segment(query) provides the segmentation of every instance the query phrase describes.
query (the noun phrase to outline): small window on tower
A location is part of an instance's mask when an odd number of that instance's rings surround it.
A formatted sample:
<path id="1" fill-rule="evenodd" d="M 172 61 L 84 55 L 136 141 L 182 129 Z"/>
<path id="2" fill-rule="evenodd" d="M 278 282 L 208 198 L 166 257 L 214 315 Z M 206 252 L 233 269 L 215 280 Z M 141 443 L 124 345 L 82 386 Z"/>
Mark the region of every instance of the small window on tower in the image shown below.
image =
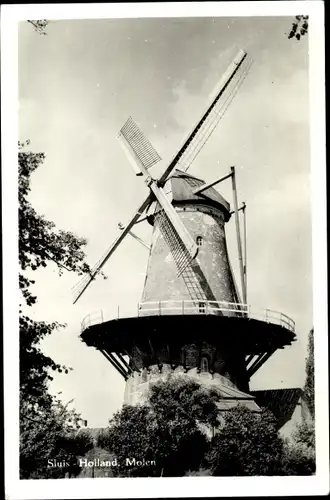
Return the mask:
<path id="1" fill-rule="evenodd" d="M 201 359 L 201 363 L 200 368 L 201 368 L 201 372 L 208 372 L 208 359 L 206 357 L 202 357 Z"/>
<path id="2" fill-rule="evenodd" d="M 204 314 L 205 312 L 205 303 L 203 302 L 199 302 L 199 313 L 200 313 Z"/>
<path id="3" fill-rule="evenodd" d="M 201 247 L 203 243 L 203 238 L 201 236 L 197 236 L 196 240 L 197 246 Z"/>

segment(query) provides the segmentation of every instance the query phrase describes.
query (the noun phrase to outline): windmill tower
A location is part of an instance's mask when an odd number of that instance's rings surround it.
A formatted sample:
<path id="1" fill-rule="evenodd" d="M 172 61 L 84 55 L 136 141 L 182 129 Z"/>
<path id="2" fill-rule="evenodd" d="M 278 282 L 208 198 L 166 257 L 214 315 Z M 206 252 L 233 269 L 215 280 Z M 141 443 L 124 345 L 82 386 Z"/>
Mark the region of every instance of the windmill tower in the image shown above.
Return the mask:
<path id="1" fill-rule="evenodd" d="M 246 240 L 244 246 L 244 260 L 241 238 L 239 211 L 243 212 L 245 222 L 245 204 L 239 209 L 237 198 L 235 168 L 231 167 L 229 174 L 208 184 L 204 181 L 187 173 L 189 167 L 217 125 L 230 101 L 244 79 L 250 67 L 249 59 L 244 51 L 239 51 L 220 81 L 215 97 L 158 180 L 152 178 L 151 169 L 161 158 L 131 117 L 123 126 L 118 137 L 134 168 L 136 175 L 143 178 L 150 192 L 128 224 L 120 227 L 121 233 L 103 257 L 77 286 L 75 302 L 79 299 L 127 234 L 137 237 L 131 230 L 136 223 L 146 220 L 153 228 L 147 271 L 141 300 L 130 317 L 121 316 L 105 321 L 102 314 L 98 317 L 89 316 L 83 321 L 81 337 L 86 344 L 99 350 L 126 380 L 125 403 L 135 404 L 144 399 L 151 384 L 158 380 L 185 374 L 208 386 L 214 386 L 219 390 L 221 407 L 226 410 L 240 402 L 256 412 L 259 408 L 249 390 L 249 379 L 276 350 L 290 344 L 295 338 L 295 323 L 284 314 L 268 310 L 263 311 L 253 310 L 246 302 Z M 235 218 L 239 260 L 241 293 L 237 286 L 230 263 L 226 241 L 225 228 L 233 214 Z M 214 186 L 227 179 L 231 179 L 232 185 L 234 211 Z"/>

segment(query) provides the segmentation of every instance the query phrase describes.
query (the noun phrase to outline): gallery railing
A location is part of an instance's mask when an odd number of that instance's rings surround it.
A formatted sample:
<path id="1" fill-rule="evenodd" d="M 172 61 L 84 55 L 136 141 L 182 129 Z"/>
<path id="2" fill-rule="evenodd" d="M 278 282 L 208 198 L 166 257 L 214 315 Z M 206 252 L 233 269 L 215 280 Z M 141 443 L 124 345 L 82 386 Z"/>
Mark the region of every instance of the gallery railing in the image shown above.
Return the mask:
<path id="1" fill-rule="evenodd" d="M 251 305 L 219 301 L 202 301 L 184 300 L 178 301 L 173 300 L 169 301 L 162 301 L 142 302 L 138 303 L 136 308 L 128 313 L 126 308 L 123 312 L 118 305 L 115 315 L 105 318 L 102 310 L 88 314 L 81 323 L 81 330 L 83 331 L 90 326 L 114 319 L 133 317 L 176 315 L 222 315 L 230 317 L 243 317 L 247 319 L 254 319 L 267 322 L 268 323 L 277 324 L 293 332 L 295 331 L 295 322 L 288 316 L 281 312 L 268 309 L 263 309 L 251 308 Z"/>

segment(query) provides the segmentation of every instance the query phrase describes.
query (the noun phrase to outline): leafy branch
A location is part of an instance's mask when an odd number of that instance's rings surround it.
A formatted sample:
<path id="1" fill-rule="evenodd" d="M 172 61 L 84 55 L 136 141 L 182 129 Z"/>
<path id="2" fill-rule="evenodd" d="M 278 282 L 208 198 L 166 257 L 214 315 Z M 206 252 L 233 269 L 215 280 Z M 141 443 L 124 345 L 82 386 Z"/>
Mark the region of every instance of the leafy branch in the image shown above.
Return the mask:
<path id="1" fill-rule="evenodd" d="M 308 22 L 309 16 L 307 16 L 299 15 L 295 17 L 295 21 L 293 22 L 291 30 L 288 36 L 288 39 L 294 38 L 294 37 L 298 40 L 308 32 Z"/>
<path id="2" fill-rule="evenodd" d="M 28 20 L 27 22 L 31 24 L 36 32 L 42 35 L 47 35 L 46 28 L 48 26 L 49 22 L 46 20 Z"/>

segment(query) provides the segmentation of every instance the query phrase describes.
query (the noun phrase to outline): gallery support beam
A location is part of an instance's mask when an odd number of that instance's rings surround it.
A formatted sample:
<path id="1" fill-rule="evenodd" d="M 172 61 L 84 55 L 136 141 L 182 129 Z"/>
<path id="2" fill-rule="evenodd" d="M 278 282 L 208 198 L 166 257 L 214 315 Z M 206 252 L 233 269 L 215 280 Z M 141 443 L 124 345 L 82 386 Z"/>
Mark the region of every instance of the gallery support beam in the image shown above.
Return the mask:
<path id="1" fill-rule="evenodd" d="M 127 357 L 128 357 L 133 368 L 133 370 L 137 371 L 139 374 L 141 371 L 138 367 L 134 359 L 134 356 L 128 353 L 127 349 L 123 348 L 125 349 L 123 349 Z"/>
<path id="2" fill-rule="evenodd" d="M 248 369 L 247 371 L 249 378 L 257 372 L 260 368 L 274 353 L 276 349 L 274 349 L 270 351 L 263 354 L 256 359 L 251 365 Z"/>
<path id="3" fill-rule="evenodd" d="M 133 372 L 132 368 L 129 365 L 123 357 L 118 351 L 116 354 L 119 360 L 127 371 L 128 374 L 132 374 Z M 116 361 L 118 361 L 117 358 Z"/>
<path id="4" fill-rule="evenodd" d="M 118 361 L 110 354 L 103 349 L 100 349 L 100 350 L 104 356 L 108 359 L 114 368 L 122 375 L 125 380 L 127 380 L 128 376 L 129 375 L 125 372 L 123 367 L 119 365 Z"/>
<path id="5" fill-rule="evenodd" d="M 248 368 L 248 366 L 255 356 L 254 352 L 253 354 L 250 354 L 246 359 L 246 368 Z"/>

